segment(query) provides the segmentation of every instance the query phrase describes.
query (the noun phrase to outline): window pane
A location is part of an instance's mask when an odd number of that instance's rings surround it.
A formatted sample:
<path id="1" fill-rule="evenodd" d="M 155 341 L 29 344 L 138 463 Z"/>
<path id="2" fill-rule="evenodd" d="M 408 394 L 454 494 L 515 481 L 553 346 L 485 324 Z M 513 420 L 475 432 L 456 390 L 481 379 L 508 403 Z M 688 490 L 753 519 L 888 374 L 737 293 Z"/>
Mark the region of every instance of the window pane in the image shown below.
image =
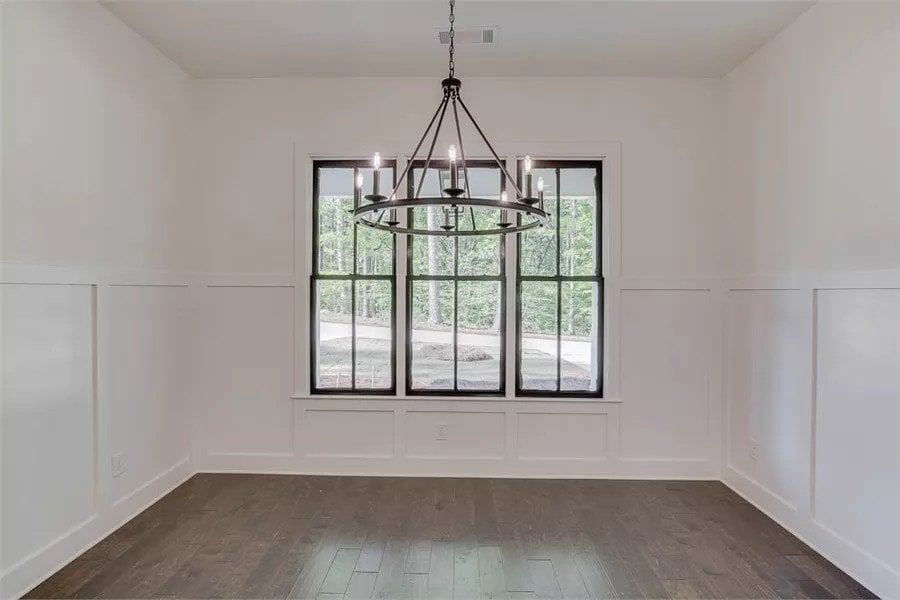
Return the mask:
<path id="1" fill-rule="evenodd" d="M 596 271 L 596 210 L 598 206 L 594 184 L 596 169 L 562 169 L 560 175 L 560 217 L 559 222 L 561 255 L 560 269 L 561 275 L 594 275 Z"/>
<path id="2" fill-rule="evenodd" d="M 353 168 L 321 168 L 319 172 L 318 224 L 318 272 L 324 274 L 350 274 L 353 268 L 353 220 L 350 212 L 353 207 Z"/>
<path id="3" fill-rule="evenodd" d="M 458 282 L 458 326 L 457 383 L 459 389 L 499 390 L 501 378 L 500 365 L 501 339 L 501 305 L 500 282 Z"/>
<path id="4" fill-rule="evenodd" d="M 521 389 L 534 390 L 556 391 L 557 371 L 557 282 L 523 281 L 521 285 Z"/>
<path id="5" fill-rule="evenodd" d="M 435 236 L 409 236 L 409 242 L 412 246 L 413 266 L 412 264 L 412 275 L 453 275 L 454 248 L 452 238 Z M 413 222 L 417 228 L 433 230 L 439 229 L 439 225 L 443 222 L 443 215 L 439 207 L 424 207 L 411 210 Z"/>
<path id="6" fill-rule="evenodd" d="M 317 350 L 316 385 L 320 388 L 351 388 L 351 281 L 342 281 L 328 280 L 316 282 L 316 330 Z"/>
<path id="7" fill-rule="evenodd" d="M 597 386 L 599 365 L 597 363 L 599 336 L 599 307 L 598 286 L 596 282 L 562 282 L 561 287 L 562 302 L 561 307 L 562 334 L 561 343 L 561 390 L 566 391 L 597 391 Z"/>
<path id="8" fill-rule="evenodd" d="M 537 197 L 537 182 L 539 177 L 543 177 L 545 184 L 545 196 L 544 209 L 550 216 L 550 226 L 542 228 L 538 227 L 520 235 L 520 270 L 522 275 L 532 275 L 553 276 L 557 274 L 556 263 L 557 258 L 556 249 L 556 206 L 555 169 L 533 169 L 533 195 Z"/>
<path id="9" fill-rule="evenodd" d="M 496 235 L 488 236 L 462 236 L 458 238 L 459 248 L 459 267 L 458 271 L 459 275 L 495 276 L 500 274 L 500 250 L 501 236 Z M 461 215 L 460 230 L 472 230 L 472 216 L 474 216 L 476 229 L 496 229 L 499 221 L 499 211 L 483 209 L 476 209 L 471 212 L 467 210 Z"/>
<path id="10" fill-rule="evenodd" d="M 389 232 L 377 230 L 370 227 L 360 226 L 357 230 L 357 273 L 365 275 L 389 275 L 393 273 L 394 236 Z"/>
<path id="11" fill-rule="evenodd" d="M 377 281 L 356 281 L 356 388 L 382 389 L 391 387 L 392 380 L 391 363 L 391 316 L 393 308 L 391 290 L 393 282 L 384 280 Z"/>
<path id="12" fill-rule="evenodd" d="M 412 318 L 411 380 L 413 389 L 453 389 L 453 282 L 447 281 L 414 281 L 411 286 Z"/>

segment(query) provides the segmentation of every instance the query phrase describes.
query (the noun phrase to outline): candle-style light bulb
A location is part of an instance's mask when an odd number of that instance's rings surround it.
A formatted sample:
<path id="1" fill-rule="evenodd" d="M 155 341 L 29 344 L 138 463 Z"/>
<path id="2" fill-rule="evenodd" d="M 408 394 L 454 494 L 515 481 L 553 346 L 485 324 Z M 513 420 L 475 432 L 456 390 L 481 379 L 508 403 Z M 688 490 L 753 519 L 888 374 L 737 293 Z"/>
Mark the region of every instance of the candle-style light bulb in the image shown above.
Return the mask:
<path id="1" fill-rule="evenodd" d="M 506 209 L 502 209 L 501 212 L 500 227 L 506 228 L 505 227 L 509 226 L 508 219 L 508 212 Z M 507 192 L 502 190 L 500 198 L 501 203 L 506 204 L 508 200 Z"/>
<path id="2" fill-rule="evenodd" d="M 524 165 L 526 177 L 526 196 L 530 198 L 532 197 L 532 159 L 530 156 L 526 156 L 524 160 Z"/>
<path id="3" fill-rule="evenodd" d="M 360 204 L 360 200 L 363 183 L 363 177 L 361 173 L 357 173 L 355 180 L 354 195 L 354 209 L 358 208 Z"/>
<path id="4" fill-rule="evenodd" d="M 448 153 L 449 154 L 450 188 L 454 189 L 458 188 L 458 169 L 456 159 L 457 157 L 455 145 L 450 145 Z"/>
<path id="5" fill-rule="evenodd" d="M 501 194 L 501 202 L 506 203 L 508 199 L 506 191 L 502 191 Z"/>
<path id="6" fill-rule="evenodd" d="M 396 211 L 397 210 L 393 208 L 389 210 L 389 217 L 388 224 L 392 226 L 398 224 Z M 396 201 L 396 194 L 392 193 L 389 199 L 390 203 Z"/>
<path id="7" fill-rule="evenodd" d="M 381 156 L 379 152 L 375 152 L 373 159 L 373 165 L 374 169 L 373 176 L 373 195 L 379 195 L 380 181 L 380 172 L 379 170 L 381 166 Z"/>
<path id="8" fill-rule="evenodd" d="M 544 201 L 544 181 L 543 177 L 539 177 L 537 185 L 538 191 L 539 208 L 543 211 Z"/>

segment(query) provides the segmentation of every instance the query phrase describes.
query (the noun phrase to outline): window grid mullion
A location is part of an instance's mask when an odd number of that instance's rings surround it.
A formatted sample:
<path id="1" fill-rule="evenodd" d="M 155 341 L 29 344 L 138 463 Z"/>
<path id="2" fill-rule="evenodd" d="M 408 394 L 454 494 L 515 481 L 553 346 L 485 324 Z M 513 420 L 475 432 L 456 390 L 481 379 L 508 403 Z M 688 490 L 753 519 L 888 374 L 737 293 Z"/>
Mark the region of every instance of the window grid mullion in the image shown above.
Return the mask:
<path id="1" fill-rule="evenodd" d="M 356 343 L 356 309 L 357 281 L 354 279 L 351 283 L 351 379 L 351 390 L 356 391 L 357 344 Z M 358 259 L 357 255 L 358 247 L 358 228 L 354 222 L 352 225 L 352 267 L 351 272 L 355 278 L 358 274 Z M 355 187 L 356 177 L 359 168 L 354 167 L 352 171 L 352 176 L 351 185 Z"/>

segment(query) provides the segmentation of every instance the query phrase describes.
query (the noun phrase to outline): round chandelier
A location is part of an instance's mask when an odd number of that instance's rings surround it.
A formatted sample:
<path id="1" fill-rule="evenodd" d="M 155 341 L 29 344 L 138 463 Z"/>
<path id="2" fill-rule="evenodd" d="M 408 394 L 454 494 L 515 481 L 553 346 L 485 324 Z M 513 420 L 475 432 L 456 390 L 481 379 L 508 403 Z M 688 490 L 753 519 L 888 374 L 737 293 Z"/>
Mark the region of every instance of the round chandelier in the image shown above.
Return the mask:
<path id="1" fill-rule="evenodd" d="M 397 234 L 436 236 L 468 236 L 516 233 L 548 225 L 548 214 L 544 211 L 543 180 L 539 178 L 537 184 L 537 197 L 532 194 L 532 159 L 527 155 L 524 161 L 525 179 L 524 190 L 520 189 L 473 116 L 460 95 L 461 81 L 455 77 L 454 42 L 455 0 L 449 0 L 449 76 L 442 81 L 443 97 L 389 195 L 380 194 L 380 154 L 376 152 L 373 159 L 373 193 L 363 196 L 369 203 L 360 203 L 363 182 L 361 175 L 356 178 L 353 216 L 357 224 Z M 471 196 L 469 176 L 460 125 L 459 107 L 487 147 L 500 170 L 506 183 L 515 193 L 515 198 L 510 201 L 505 190 L 498 199 Z M 422 190 L 448 108 L 452 110 L 456 144 L 450 146 L 448 151 L 449 175 L 448 185 L 440 191 L 440 196 L 421 196 Z M 397 209 L 436 208 L 443 213 L 443 219 L 428 220 L 436 224 L 437 228 L 415 226 L 415 222 L 403 226 L 397 218 Z M 424 143 L 430 134 L 431 139 L 418 183 L 414 183 L 411 169 Z M 496 223 L 476 228 L 475 209 L 497 211 Z M 405 181 L 414 192 L 410 198 L 398 199 L 396 194 Z M 460 224 L 468 218 L 472 228 L 460 228 Z"/>

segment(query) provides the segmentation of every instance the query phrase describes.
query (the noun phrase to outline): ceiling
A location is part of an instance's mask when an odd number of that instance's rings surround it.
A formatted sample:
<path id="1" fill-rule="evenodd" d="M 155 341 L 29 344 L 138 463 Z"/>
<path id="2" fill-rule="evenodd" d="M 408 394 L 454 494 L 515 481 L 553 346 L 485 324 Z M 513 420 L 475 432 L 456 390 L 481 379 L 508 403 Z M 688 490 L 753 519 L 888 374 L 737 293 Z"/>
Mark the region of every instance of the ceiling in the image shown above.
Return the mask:
<path id="1" fill-rule="evenodd" d="M 549 0 L 535 2 L 484 0 L 461 0 L 457 5 L 456 27 L 498 26 L 494 45 L 462 45 L 457 48 L 457 69 L 460 76 L 620 76 L 721 77 L 806 10 L 814 2 L 782 0 L 630 1 L 595 1 Z M 443 2 L 430 0 L 121 0 L 104 2 L 105 7 L 192 75 L 204 78 L 231 78 L 308 76 L 436 76 L 446 68 L 447 47 L 439 44 L 436 29 L 446 27 L 448 6 Z"/>

